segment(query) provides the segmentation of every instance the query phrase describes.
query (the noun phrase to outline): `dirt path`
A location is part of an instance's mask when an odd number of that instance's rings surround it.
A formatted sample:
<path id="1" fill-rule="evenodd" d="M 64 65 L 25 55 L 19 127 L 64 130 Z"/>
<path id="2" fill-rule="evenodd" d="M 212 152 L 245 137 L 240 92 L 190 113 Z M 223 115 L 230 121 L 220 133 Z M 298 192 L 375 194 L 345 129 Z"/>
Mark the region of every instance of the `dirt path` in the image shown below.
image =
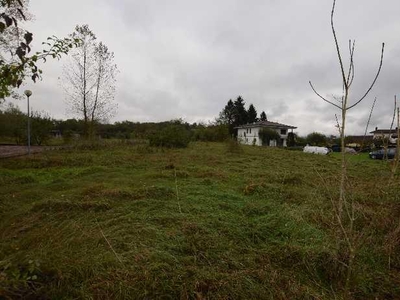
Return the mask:
<path id="1" fill-rule="evenodd" d="M 0 145 L 0 158 L 4 158 L 18 156 L 26 155 L 28 152 L 27 146 L 6 145 Z M 39 146 L 31 146 L 31 153 L 36 153 L 41 152 L 48 148 L 49 147 Z"/>

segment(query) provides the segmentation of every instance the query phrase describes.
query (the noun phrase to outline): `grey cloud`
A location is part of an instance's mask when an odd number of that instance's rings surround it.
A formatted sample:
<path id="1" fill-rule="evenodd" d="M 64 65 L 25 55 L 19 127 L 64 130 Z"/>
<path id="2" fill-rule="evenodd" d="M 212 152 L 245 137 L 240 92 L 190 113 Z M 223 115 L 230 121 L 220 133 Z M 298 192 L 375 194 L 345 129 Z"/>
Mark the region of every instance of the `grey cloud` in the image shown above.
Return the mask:
<path id="1" fill-rule="evenodd" d="M 98 1 L 92 0 L 82 1 L 72 0 L 67 2 L 36 0 L 31 3 L 32 11 L 36 16 L 36 22 L 27 25 L 35 34 L 35 47 L 41 47 L 40 42 L 50 35 L 64 36 L 71 32 L 76 24 L 87 23 L 102 41 L 114 52 L 120 70 L 116 100 L 119 105 L 118 113 L 113 120 L 159 121 L 183 116 L 187 121 L 214 120 L 229 99 L 242 95 L 247 104 L 253 103 L 259 112 L 266 110 L 269 119 L 298 126 L 298 132 L 305 134 L 314 131 L 336 134 L 335 116 L 339 111 L 321 100 L 313 93 L 308 84 L 311 79 L 323 96 L 341 93 L 340 73 L 329 23 L 331 1 L 308 0 L 304 1 L 266 1 L 256 0 L 245 2 L 237 0 L 203 1 L 174 0 L 170 1 Z M 398 93 L 400 66 L 400 42 L 397 37 L 399 2 L 394 0 L 379 2 L 356 0 L 352 1 L 338 0 L 335 21 L 343 55 L 347 55 L 347 43 L 349 38 L 356 38 L 356 77 L 351 97 L 352 101 L 363 93 L 372 80 L 377 67 L 381 42 L 386 42 L 385 60 L 381 76 L 369 97 L 355 110 L 349 112 L 348 133 L 363 134 L 371 103 L 376 95 L 378 99 L 370 127 L 390 127 L 393 94 Z M 57 86 L 57 78 L 61 76 L 62 61 L 44 64 L 44 82 L 30 86 L 38 97 L 38 108 L 45 109 L 54 116 L 66 117 L 66 108 L 63 91 Z"/>

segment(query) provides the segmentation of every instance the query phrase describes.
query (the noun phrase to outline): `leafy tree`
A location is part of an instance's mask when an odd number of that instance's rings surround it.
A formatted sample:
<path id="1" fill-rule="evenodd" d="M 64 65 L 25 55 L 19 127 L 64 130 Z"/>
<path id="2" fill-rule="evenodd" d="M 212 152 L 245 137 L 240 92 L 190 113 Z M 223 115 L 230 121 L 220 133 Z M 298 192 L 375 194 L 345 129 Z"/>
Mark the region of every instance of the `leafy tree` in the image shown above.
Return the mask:
<path id="1" fill-rule="evenodd" d="M 75 32 L 72 34 L 72 38 L 81 40 L 81 44 L 73 51 L 71 62 L 64 67 L 64 88 L 72 111 L 78 114 L 82 117 L 84 124 L 84 137 L 93 137 L 95 124 L 101 120 L 105 120 L 112 116 L 116 108 L 116 104 L 113 102 L 115 93 L 115 78 L 117 71 L 117 67 L 114 61 L 114 54 L 102 43 L 97 43 L 97 39 L 94 33 L 90 30 L 87 24 L 82 26 L 76 26 Z"/>
<path id="2" fill-rule="evenodd" d="M 0 25 L 2 31 L 0 35 L 0 47 L 1 57 L 8 54 L 15 53 L 21 42 L 25 42 L 24 37 L 25 31 L 21 28 L 19 26 L 15 26 L 14 20 L 19 24 L 32 19 L 32 15 L 28 11 L 29 0 L 21 0 L 21 4 L 17 1 L 10 1 L 9 3 L 0 1 L 0 10 L 2 11 L 2 15 L 0 18 L 0 22 L 4 25 Z M 10 26 L 6 26 L 10 21 L 8 18 L 11 18 L 11 20 L 14 24 Z"/>
<path id="3" fill-rule="evenodd" d="M 315 146 L 326 146 L 327 142 L 327 138 L 324 134 L 316 132 L 314 132 L 309 134 L 308 134 L 306 138 L 306 142 L 310 145 Z"/>
<path id="4" fill-rule="evenodd" d="M 33 112 L 31 116 L 31 134 L 33 143 L 40 145 L 47 143 L 51 136 L 51 131 L 54 127 L 54 122 L 50 116 L 43 112 Z"/>
<path id="5" fill-rule="evenodd" d="M 27 115 L 22 112 L 18 107 L 10 103 L 7 108 L 0 112 L 0 136 L 4 138 L 13 139 L 17 144 L 21 144 L 27 141 Z M 30 118 L 31 116 L 31 130 L 32 144 L 40 145 L 46 142 L 50 137 L 51 130 L 54 128 L 54 122 L 48 115 L 43 112 L 32 112 Z"/>
<path id="6" fill-rule="evenodd" d="M 11 139 L 15 141 L 15 143 L 20 144 L 26 139 L 26 115 L 16 106 L 10 103 L 7 107 L 0 112 L 0 137 Z"/>
<path id="7" fill-rule="evenodd" d="M 295 145 L 298 146 L 306 146 L 307 144 L 307 142 L 306 137 L 299 136 L 298 134 L 295 134 Z"/>
<path id="8" fill-rule="evenodd" d="M 267 117 L 265 112 L 263 111 L 260 115 L 260 121 L 267 121 Z"/>
<path id="9" fill-rule="evenodd" d="M 257 112 L 253 104 L 250 104 L 250 105 L 247 112 L 248 118 L 248 123 L 254 123 L 258 121 L 257 114 Z"/>
<path id="10" fill-rule="evenodd" d="M 81 120 L 71 119 L 66 119 L 68 120 L 56 121 L 55 122 L 55 128 L 61 131 L 62 135 L 64 135 L 66 131 L 68 131 L 72 133 L 81 134 L 83 133 L 83 123 Z"/>
<path id="11" fill-rule="evenodd" d="M 279 133 L 275 130 L 268 128 L 262 128 L 259 132 L 259 136 L 262 141 L 262 144 L 265 145 L 269 145 L 271 140 L 272 142 L 273 140 L 277 141 L 281 138 L 280 137 Z"/>
<path id="12" fill-rule="evenodd" d="M 25 0 L 0 0 L 0 99 L 3 99 L 13 94 L 13 90 L 21 85 L 28 75 L 34 82 L 41 77 L 42 71 L 38 68 L 37 63 L 39 60 L 45 62 L 48 57 L 56 58 L 60 58 L 62 54 L 67 54 L 69 50 L 79 44 L 79 39 L 68 38 L 60 39 L 54 36 L 49 38 L 45 43 L 49 48 L 31 55 L 31 49 L 30 45 L 33 40 L 33 34 L 22 29 L 18 25 L 29 18 L 27 7 L 29 1 Z"/>
<path id="13" fill-rule="evenodd" d="M 103 137 L 107 138 L 116 137 L 122 139 L 130 139 L 133 131 L 135 127 L 135 123 L 134 123 L 130 121 L 124 121 L 120 122 L 116 122 L 113 124 L 99 124 L 98 127 L 98 133 Z"/>

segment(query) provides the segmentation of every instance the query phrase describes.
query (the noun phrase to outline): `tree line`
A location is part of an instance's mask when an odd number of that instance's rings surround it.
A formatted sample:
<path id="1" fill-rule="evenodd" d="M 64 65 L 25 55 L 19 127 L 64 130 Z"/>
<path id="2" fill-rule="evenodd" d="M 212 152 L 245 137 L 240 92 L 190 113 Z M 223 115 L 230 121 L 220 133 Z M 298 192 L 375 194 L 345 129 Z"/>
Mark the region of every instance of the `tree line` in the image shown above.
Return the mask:
<path id="1" fill-rule="evenodd" d="M 19 145 L 27 143 L 27 115 L 24 113 L 16 106 L 10 104 L 4 109 L 0 109 L 0 142 Z M 40 145 L 45 144 L 50 140 L 53 129 L 54 130 L 56 123 L 49 115 L 44 112 L 32 111 L 30 116 L 31 120 L 31 132 L 32 144 Z"/>
<path id="2" fill-rule="evenodd" d="M 95 139 L 113 139 L 136 140 L 149 140 L 154 144 L 168 144 L 167 139 L 173 140 L 175 136 L 181 137 L 186 144 L 190 141 L 210 141 L 214 142 L 223 141 L 229 138 L 228 127 L 222 124 L 213 124 L 189 123 L 177 118 L 177 120 L 159 122 L 148 122 L 144 123 L 127 121 L 116 122 L 112 124 L 107 123 L 95 122 L 91 125 Z M 32 144 L 37 145 L 46 145 L 51 142 L 54 143 L 68 143 L 85 138 L 86 125 L 84 119 L 77 119 L 73 118 L 64 120 L 57 120 L 49 116 L 46 112 L 40 111 L 30 111 Z M 6 106 L 0 107 L 0 143 L 23 145 L 27 143 L 27 114 L 11 103 Z"/>
<path id="3" fill-rule="evenodd" d="M 114 122 L 113 124 L 107 123 L 95 122 L 92 124 L 96 140 L 97 139 L 149 140 L 153 145 L 167 145 L 169 140 L 174 140 L 174 136 L 181 136 L 185 145 L 190 141 L 221 142 L 231 138 L 232 136 L 229 130 L 229 124 L 221 122 L 218 118 L 215 122 L 207 123 L 189 123 L 179 119 L 175 120 L 160 122 L 148 122 L 142 123 L 138 122 L 126 121 Z M 31 112 L 32 130 L 32 143 L 38 145 L 44 145 L 49 143 L 54 138 L 59 137 L 62 142 L 69 143 L 76 139 L 82 139 L 85 135 L 85 121 L 82 119 L 77 119 L 73 118 L 64 120 L 57 120 L 50 117 L 46 112 L 34 111 Z M 11 103 L 0 109 L 0 143 L 25 144 L 27 139 L 27 115 L 16 106 Z M 293 141 L 292 146 L 303 146 L 307 144 L 319 146 L 329 146 L 338 143 L 338 140 L 331 136 L 327 136 L 321 133 L 314 132 L 305 136 L 293 135 Z M 352 142 L 350 136 L 348 142 Z"/>
<path id="4" fill-rule="evenodd" d="M 267 121 L 267 116 L 264 111 L 260 112 L 260 118 L 254 105 L 252 104 L 249 105 L 248 109 L 245 108 L 245 103 L 244 99 L 239 95 L 235 101 L 229 100 L 223 109 L 220 113 L 217 119 L 217 123 L 222 124 L 227 124 L 230 134 L 236 136 L 236 132 L 234 128 L 242 125 L 250 123 L 254 123 L 258 121 Z"/>

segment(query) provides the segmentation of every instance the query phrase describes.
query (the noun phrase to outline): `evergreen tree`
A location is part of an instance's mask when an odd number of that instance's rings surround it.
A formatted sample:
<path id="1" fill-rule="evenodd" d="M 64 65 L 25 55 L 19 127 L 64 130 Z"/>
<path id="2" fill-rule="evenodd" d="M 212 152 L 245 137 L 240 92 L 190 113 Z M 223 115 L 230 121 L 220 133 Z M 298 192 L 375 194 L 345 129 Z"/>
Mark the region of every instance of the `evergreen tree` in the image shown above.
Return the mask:
<path id="1" fill-rule="evenodd" d="M 258 121 L 257 114 L 257 112 L 253 104 L 250 104 L 249 108 L 247 112 L 248 118 L 248 123 L 254 123 Z"/>
<path id="2" fill-rule="evenodd" d="M 233 123 L 234 127 L 246 124 L 248 121 L 248 114 L 246 109 L 245 108 L 245 103 L 242 97 L 240 96 L 238 96 L 234 103 L 234 121 Z"/>
<path id="3" fill-rule="evenodd" d="M 220 123 L 226 124 L 230 124 L 233 122 L 234 114 L 234 105 L 232 100 L 230 99 L 227 103 L 227 104 L 224 108 L 220 114 L 219 119 Z"/>
<path id="4" fill-rule="evenodd" d="M 223 125 L 228 125 L 230 135 L 231 134 L 235 133 L 234 132 L 233 126 L 235 109 L 233 101 L 230 99 L 224 109 L 220 112 L 219 117 L 217 120 L 217 123 Z"/>
<path id="5" fill-rule="evenodd" d="M 265 112 L 263 111 L 260 115 L 260 121 L 267 121 L 267 117 Z"/>

